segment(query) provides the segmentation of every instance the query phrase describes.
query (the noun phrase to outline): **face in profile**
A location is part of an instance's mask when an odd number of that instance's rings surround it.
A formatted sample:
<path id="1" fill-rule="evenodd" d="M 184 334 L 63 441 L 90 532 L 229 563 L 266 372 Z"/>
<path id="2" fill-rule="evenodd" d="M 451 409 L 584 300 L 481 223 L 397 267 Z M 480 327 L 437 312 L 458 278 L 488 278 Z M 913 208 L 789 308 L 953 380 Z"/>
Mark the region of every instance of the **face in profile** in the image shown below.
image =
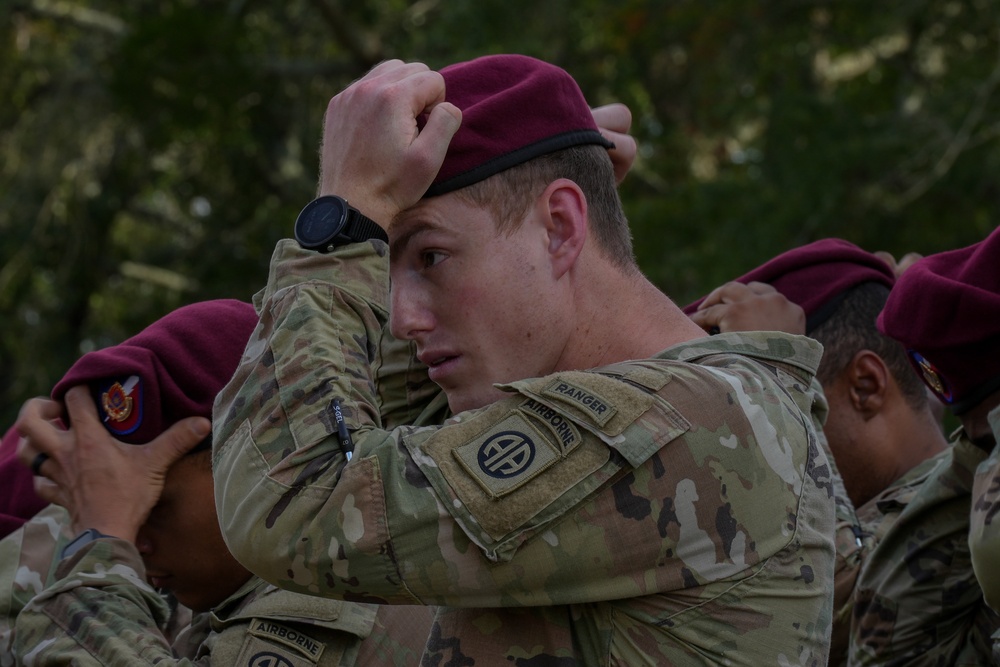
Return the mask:
<path id="1" fill-rule="evenodd" d="M 451 409 L 456 412 L 482 407 L 497 400 L 502 394 L 492 384 L 545 375 L 555 370 L 564 349 L 569 318 L 562 315 L 568 300 L 560 301 L 548 256 L 549 241 L 545 228 L 533 222 L 531 209 L 526 220 L 512 233 L 498 234 L 492 215 L 451 193 L 424 201 L 400 215 L 389 229 L 391 268 L 391 328 L 394 336 L 416 342 L 418 357 L 429 369 L 429 377 L 446 391 Z"/>
<path id="2" fill-rule="evenodd" d="M 210 451 L 202 451 L 182 457 L 169 469 L 160 499 L 139 531 L 135 542 L 146 566 L 147 579 L 154 587 L 172 592 L 180 603 L 197 612 L 209 610 L 223 601 L 247 581 L 252 575 L 235 560 L 222 539 L 215 507 Z"/>

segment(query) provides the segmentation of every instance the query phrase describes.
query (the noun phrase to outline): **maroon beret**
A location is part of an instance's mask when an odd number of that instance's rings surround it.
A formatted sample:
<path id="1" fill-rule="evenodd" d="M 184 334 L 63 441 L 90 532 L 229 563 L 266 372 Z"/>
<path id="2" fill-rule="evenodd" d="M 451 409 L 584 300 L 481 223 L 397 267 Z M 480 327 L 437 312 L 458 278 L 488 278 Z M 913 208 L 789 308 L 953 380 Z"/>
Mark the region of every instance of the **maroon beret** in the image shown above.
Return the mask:
<path id="1" fill-rule="evenodd" d="M 0 539 L 16 530 L 48 504 L 36 495 L 34 489 L 33 475 L 30 469 L 19 461 L 16 455 L 16 448 L 21 435 L 11 426 L 3 437 L 0 443 Z"/>
<path id="2" fill-rule="evenodd" d="M 1000 386 L 1000 237 L 999 228 L 983 241 L 969 247 L 928 256 L 911 265 L 900 277 L 877 321 L 881 333 L 900 341 L 909 351 L 911 361 L 927 385 L 958 415 L 974 407 Z"/>
<path id="3" fill-rule="evenodd" d="M 894 272 L 883 260 L 845 240 L 834 238 L 827 238 L 795 248 L 779 255 L 737 279 L 740 283 L 760 282 L 769 284 L 791 301 L 803 308 L 807 319 L 806 332 L 811 332 L 832 314 L 850 289 L 863 283 L 876 282 L 892 288 L 895 278 Z M 691 315 L 702 302 L 704 297 L 683 308 L 686 314 Z"/>
<path id="4" fill-rule="evenodd" d="M 86 384 L 91 387 L 102 421 L 110 433 L 120 440 L 134 444 L 143 444 L 152 440 L 180 419 L 193 416 L 211 418 L 214 399 L 234 373 L 258 318 L 252 306 L 244 302 L 226 299 L 201 302 L 181 307 L 151 324 L 138 334 L 117 345 L 84 354 L 53 388 L 52 398 L 59 401 L 72 386 Z"/>
<path id="5" fill-rule="evenodd" d="M 118 345 L 84 354 L 54 387 L 52 397 L 59 401 L 72 386 L 84 384 L 91 386 L 101 417 L 109 431 L 120 440 L 136 444 L 149 442 L 181 418 L 192 416 L 211 417 L 214 398 L 234 373 L 258 317 L 250 304 L 234 300 L 217 300 L 198 303 L 180 308 L 150 325 L 139 334 Z M 0 443 L 0 538 L 15 530 L 48 504 L 34 493 L 32 471 L 16 458 L 16 449 L 20 434 L 11 426 Z"/>
<path id="6" fill-rule="evenodd" d="M 445 81 L 445 99 L 459 108 L 463 114 L 460 128 L 451 140 L 445 159 L 434 182 L 425 195 L 430 198 L 474 184 L 500 172 L 545 154 L 574 146 L 592 144 L 610 148 L 614 146 L 600 134 L 587 102 L 575 80 L 563 69 L 539 60 L 521 55 L 492 55 L 449 66 L 440 71 Z"/>

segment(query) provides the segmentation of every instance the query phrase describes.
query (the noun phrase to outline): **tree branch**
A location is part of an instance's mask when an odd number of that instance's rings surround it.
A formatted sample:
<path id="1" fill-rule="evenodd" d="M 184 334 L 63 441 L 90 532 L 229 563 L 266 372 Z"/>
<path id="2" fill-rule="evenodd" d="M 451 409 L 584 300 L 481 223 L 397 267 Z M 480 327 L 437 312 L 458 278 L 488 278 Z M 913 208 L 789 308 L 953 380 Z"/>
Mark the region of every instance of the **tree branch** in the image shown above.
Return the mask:
<path id="1" fill-rule="evenodd" d="M 987 107 L 990 98 L 1000 83 L 1000 49 L 998 49 L 998 58 L 993 70 L 977 91 L 975 100 L 958 131 L 954 135 L 932 169 L 924 175 L 893 202 L 892 208 L 897 210 L 911 203 L 923 195 L 938 181 L 948 173 L 964 150 L 970 147 L 970 140 L 976 138 L 981 144 L 983 133 L 974 138 L 973 132 L 981 121 Z"/>
<path id="2" fill-rule="evenodd" d="M 126 30 L 126 24 L 122 19 L 110 14 L 68 2 L 64 0 L 31 0 L 25 7 L 25 10 L 39 16 L 61 20 L 68 21 L 84 28 L 95 28 L 116 35 L 122 35 Z"/>

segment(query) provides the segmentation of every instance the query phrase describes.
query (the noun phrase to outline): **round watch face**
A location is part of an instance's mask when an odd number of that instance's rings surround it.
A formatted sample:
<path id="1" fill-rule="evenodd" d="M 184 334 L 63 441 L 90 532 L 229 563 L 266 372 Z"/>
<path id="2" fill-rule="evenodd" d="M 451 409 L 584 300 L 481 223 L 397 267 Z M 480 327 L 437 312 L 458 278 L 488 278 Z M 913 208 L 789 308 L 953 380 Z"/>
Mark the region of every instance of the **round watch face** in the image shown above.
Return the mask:
<path id="1" fill-rule="evenodd" d="M 302 247 L 311 249 L 327 245 L 339 234 L 346 221 L 347 208 L 345 200 L 334 196 L 324 196 L 313 201 L 304 208 L 296 220 L 294 231 L 296 239 Z"/>

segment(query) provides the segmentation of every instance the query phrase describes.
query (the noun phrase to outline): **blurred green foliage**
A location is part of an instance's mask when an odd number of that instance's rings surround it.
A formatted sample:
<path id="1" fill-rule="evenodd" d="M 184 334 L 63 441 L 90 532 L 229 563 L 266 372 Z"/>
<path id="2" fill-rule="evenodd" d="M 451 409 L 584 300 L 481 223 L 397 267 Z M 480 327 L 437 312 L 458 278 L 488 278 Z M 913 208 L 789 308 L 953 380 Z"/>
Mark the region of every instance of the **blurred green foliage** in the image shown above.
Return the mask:
<path id="1" fill-rule="evenodd" d="M 0 422 L 10 424 L 24 398 L 46 392 L 81 353 L 118 342 L 180 304 L 213 297 L 249 298 L 264 284 L 270 251 L 314 192 L 322 115 L 328 98 L 383 58 L 422 60 L 434 68 L 491 52 L 521 52 L 555 62 L 575 75 L 593 105 L 622 100 L 631 107 L 642 156 L 622 188 L 643 270 L 682 305 L 783 250 L 823 237 L 840 236 L 871 250 L 929 253 L 976 242 L 997 225 L 1000 163 L 1000 4 L 990 0 L 905 0 L 891 4 L 837 0 L 592 0 L 368 1 L 316 0 L 15 0 L 0 5 L 0 355 Z"/>

